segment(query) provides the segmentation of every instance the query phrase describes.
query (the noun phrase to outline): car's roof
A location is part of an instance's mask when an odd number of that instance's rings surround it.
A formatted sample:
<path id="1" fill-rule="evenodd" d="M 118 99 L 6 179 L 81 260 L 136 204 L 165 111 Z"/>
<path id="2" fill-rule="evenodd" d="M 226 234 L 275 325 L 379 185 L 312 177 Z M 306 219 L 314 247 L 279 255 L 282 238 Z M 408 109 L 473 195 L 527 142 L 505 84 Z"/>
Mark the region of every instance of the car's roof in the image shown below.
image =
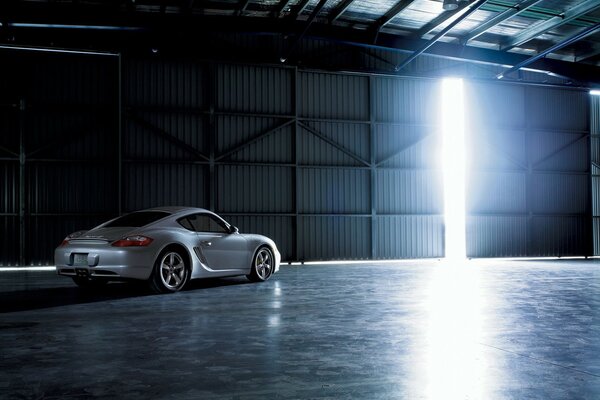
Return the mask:
<path id="1" fill-rule="evenodd" d="M 209 212 L 211 211 L 201 208 L 192 207 L 176 206 L 166 206 L 162 207 L 158 207 L 141 210 L 139 211 L 162 211 L 167 212 L 173 214 L 177 214 L 191 212 Z"/>

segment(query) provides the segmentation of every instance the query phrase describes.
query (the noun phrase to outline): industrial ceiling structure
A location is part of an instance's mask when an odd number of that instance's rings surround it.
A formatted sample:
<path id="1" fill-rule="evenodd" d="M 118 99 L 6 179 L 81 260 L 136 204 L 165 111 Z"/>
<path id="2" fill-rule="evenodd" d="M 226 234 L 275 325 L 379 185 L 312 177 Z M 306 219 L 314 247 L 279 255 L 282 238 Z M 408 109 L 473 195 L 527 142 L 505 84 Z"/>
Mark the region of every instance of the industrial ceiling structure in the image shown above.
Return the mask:
<path id="1" fill-rule="evenodd" d="M 591 87 L 600 86 L 600 0 L 460 0 L 136 0 L 15 0 L 2 2 L 0 10 L 0 42 L 4 47 L 39 46 L 115 51 L 140 48 L 140 43 L 148 44 L 154 52 L 172 47 L 203 50 L 210 34 L 225 32 L 250 37 L 276 37 L 282 42 L 258 57 L 263 62 L 311 65 L 299 51 L 305 40 L 317 40 L 365 49 L 382 49 L 402 54 L 396 61 L 389 61 L 378 72 L 402 74 L 410 63 L 423 54 L 465 61 L 502 66 L 502 70 L 491 77 L 499 79 L 519 79 L 519 70 L 523 68 L 565 78 L 568 84 Z M 246 61 L 241 49 L 227 48 L 230 57 Z"/>

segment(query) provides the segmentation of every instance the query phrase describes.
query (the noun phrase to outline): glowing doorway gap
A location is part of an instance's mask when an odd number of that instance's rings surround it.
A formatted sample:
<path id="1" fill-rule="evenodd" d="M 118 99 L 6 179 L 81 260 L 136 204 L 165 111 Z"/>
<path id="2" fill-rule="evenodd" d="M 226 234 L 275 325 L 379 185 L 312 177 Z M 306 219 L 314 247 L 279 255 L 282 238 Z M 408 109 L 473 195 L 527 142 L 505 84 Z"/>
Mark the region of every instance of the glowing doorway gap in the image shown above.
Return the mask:
<path id="1" fill-rule="evenodd" d="M 465 164 L 466 156 L 464 99 L 463 80 L 456 78 L 445 78 L 442 83 L 442 96 L 441 109 L 443 143 L 442 147 L 444 199 L 445 243 L 445 259 L 466 259 L 465 216 Z"/>

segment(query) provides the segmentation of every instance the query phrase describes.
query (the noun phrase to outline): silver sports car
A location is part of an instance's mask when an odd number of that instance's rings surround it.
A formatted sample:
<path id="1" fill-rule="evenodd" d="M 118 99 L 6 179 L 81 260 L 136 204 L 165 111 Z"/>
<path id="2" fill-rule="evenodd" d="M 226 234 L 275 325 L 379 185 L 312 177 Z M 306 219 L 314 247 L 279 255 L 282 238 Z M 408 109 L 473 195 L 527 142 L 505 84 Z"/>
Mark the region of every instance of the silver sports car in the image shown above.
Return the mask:
<path id="1" fill-rule="evenodd" d="M 239 234 L 238 229 L 214 213 L 201 208 L 161 207 L 134 212 L 106 222 L 88 231 L 79 231 L 67 236 L 55 251 L 55 262 L 58 275 L 70 276 L 78 286 L 94 286 L 113 280 L 147 280 L 154 291 L 161 293 L 180 291 L 190 279 L 245 275 L 252 281 L 264 281 L 279 270 L 281 256 L 274 242 L 265 236 L 254 234 Z"/>

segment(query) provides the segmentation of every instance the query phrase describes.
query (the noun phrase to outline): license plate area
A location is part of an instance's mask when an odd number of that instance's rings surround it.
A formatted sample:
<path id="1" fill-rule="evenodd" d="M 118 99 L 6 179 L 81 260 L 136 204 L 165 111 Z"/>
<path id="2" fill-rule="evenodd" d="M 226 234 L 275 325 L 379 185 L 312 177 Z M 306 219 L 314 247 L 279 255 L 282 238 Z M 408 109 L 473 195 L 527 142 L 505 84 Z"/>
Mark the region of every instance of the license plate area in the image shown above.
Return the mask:
<path id="1" fill-rule="evenodd" d="M 88 264 L 88 254 L 78 253 L 74 253 L 73 256 L 73 265 L 78 266 L 87 266 Z"/>

